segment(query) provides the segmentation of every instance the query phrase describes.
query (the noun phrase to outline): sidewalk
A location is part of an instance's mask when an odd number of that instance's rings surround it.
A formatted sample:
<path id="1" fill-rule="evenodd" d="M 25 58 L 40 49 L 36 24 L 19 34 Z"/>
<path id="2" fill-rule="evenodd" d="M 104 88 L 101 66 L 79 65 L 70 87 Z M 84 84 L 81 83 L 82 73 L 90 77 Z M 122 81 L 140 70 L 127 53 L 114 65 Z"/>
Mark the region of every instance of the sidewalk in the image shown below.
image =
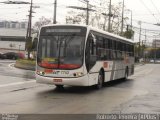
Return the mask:
<path id="1" fill-rule="evenodd" d="M 136 63 L 133 65 L 137 66 L 141 66 L 147 64 L 143 62 L 139 63 Z"/>

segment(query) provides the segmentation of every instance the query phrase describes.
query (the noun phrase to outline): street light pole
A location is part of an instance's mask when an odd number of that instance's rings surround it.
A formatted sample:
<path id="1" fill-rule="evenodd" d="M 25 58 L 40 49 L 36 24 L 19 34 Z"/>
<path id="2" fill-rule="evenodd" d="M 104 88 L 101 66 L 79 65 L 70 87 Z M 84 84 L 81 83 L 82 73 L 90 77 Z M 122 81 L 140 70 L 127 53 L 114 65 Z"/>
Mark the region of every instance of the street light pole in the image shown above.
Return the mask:
<path id="1" fill-rule="evenodd" d="M 19 52 L 20 54 L 20 49 L 21 45 L 19 45 Z"/>

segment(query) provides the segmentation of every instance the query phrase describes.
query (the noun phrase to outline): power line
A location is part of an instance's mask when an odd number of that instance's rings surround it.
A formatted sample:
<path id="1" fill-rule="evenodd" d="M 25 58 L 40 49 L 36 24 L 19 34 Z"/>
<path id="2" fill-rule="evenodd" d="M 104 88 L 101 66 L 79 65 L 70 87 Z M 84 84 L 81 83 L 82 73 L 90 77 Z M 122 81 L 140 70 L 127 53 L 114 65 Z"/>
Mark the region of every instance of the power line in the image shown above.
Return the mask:
<path id="1" fill-rule="evenodd" d="M 152 23 L 144 21 L 134 19 L 132 20 L 137 22 L 141 21 L 143 23 L 148 24 L 155 25 L 155 23 Z M 156 24 L 156 26 L 157 26 L 157 25 Z"/>
<path id="2" fill-rule="evenodd" d="M 141 2 L 144 6 L 151 14 L 153 16 L 157 22 L 158 24 L 159 22 L 159 20 L 154 16 L 156 15 L 152 14 L 152 12 L 143 1 L 144 0 L 140 0 Z"/>
<path id="3" fill-rule="evenodd" d="M 23 7 L 19 7 L 15 8 L 11 7 L 12 8 L 7 7 L 7 8 L 6 7 L 4 8 L 0 7 L 0 9 L 23 9 L 27 9 L 29 7 L 27 6 Z M 27 8 L 25 8 L 25 7 L 26 7 Z"/>
<path id="4" fill-rule="evenodd" d="M 150 29 L 141 28 L 141 30 L 145 30 L 143 31 L 147 30 L 145 31 L 149 32 L 153 33 L 151 32 L 156 33 L 160 33 L 160 30 L 156 30 Z M 140 29 L 139 27 L 133 26 L 133 28 L 138 29 Z"/>
<path id="5" fill-rule="evenodd" d="M 158 13 L 159 15 L 160 13 L 160 12 L 154 3 L 153 0 L 150 0 L 153 5 L 157 11 Z"/>
<path id="6" fill-rule="evenodd" d="M 79 1 L 87 5 L 86 6 L 86 7 L 72 6 L 68 6 L 68 8 L 77 9 L 81 10 L 85 10 L 86 12 L 86 25 L 90 24 L 89 23 L 89 11 L 97 11 L 93 9 L 90 8 L 94 6 L 90 4 L 89 5 L 89 0 L 85 0 L 81 1 L 83 0 L 77 0 Z"/>
<path id="7" fill-rule="evenodd" d="M 82 0 L 77 0 L 80 2 L 86 4 L 86 2 Z"/>
<path id="8" fill-rule="evenodd" d="M 150 38 L 151 38 L 155 37 L 153 35 L 149 35 L 143 34 L 141 32 L 141 36 L 146 36 Z M 139 31 L 135 30 L 134 31 L 135 33 L 140 34 Z"/>
<path id="9" fill-rule="evenodd" d="M 143 16 L 141 15 L 146 16 L 151 16 L 151 14 L 135 14 L 132 16 Z M 157 16 L 158 15 L 160 15 L 160 13 L 152 13 Z"/>

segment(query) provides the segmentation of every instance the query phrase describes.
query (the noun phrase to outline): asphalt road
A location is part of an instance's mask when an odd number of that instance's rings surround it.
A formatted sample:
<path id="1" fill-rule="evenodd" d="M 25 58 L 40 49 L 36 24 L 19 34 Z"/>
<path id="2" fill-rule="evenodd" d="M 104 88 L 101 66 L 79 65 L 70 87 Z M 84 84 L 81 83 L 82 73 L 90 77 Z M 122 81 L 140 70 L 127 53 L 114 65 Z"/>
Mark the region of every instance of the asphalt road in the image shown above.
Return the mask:
<path id="1" fill-rule="evenodd" d="M 140 65 L 136 66 L 134 75 L 130 77 L 127 81 L 121 80 L 110 82 L 107 83 L 103 89 L 99 90 L 95 90 L 91 87 L 72 87 L 66 86 L 63 91 L 58 91 L 53 84 L 53 86 L 44 85 L 36 83 L 34 77 L 34 71 L 22 70 L 13 67 L 12 65 L 15 61 L 0 60 L 0 113 L 7 113 L 42 114 L 89 114 L 106 113 L 104 114 L 111 113 L 160 113 L 160 90 L 159 92 L 160 84 L 160 64 L 148 64 L 140 66 Z"/>

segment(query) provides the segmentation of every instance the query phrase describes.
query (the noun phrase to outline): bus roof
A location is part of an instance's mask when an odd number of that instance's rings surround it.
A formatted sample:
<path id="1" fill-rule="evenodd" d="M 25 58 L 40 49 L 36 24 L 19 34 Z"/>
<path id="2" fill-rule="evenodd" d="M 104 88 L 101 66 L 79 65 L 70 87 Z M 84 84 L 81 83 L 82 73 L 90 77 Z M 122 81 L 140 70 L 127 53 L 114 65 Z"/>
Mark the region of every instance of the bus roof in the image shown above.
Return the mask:
<path id="1" fill-rule="evenodd" d="M 129 39 L 116 35 L 112 33 L 107 32 L 93 27 L 85 25 L 71 24 L 48 24 L 50 25 L 41 26 L 43 27 L 56 26 L 74 26 L 81 27 L 85 27 L 89 30 L 92 30 L 102 34 L 104 34 L 114 38 L 118 38 L 118 39 L 132 43 L 135 43 L 133 40 Z"/>

